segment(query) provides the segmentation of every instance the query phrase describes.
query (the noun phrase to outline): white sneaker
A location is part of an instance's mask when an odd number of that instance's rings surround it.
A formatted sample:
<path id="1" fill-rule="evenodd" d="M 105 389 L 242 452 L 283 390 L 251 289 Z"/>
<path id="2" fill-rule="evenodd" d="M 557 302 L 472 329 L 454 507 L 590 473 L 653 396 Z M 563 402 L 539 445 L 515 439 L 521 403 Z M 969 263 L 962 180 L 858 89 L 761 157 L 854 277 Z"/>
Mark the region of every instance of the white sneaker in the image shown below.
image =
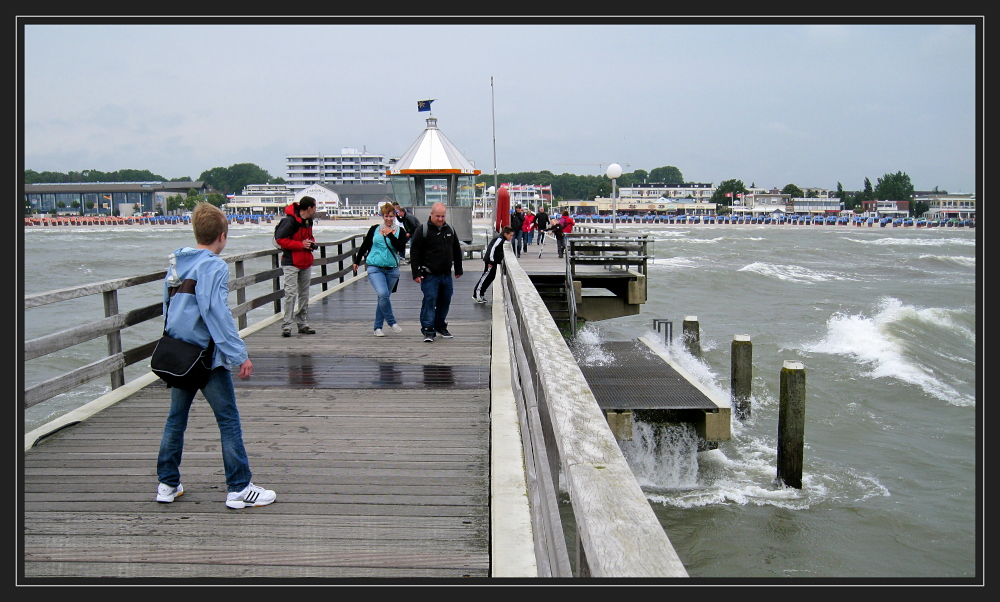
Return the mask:
<path id="1" fill-rule="evenodd" d="M 245 489 L 239 492 L 228 492 L 226 502 L 227 507 L 235 509 L 239 509 L 247 507 L 262 506 L 267 505 L 275 501 L 276 497 L 276 493 L 272 490 L 268 490 L 250 483 Z"/>
<path id="2" fill-rule="evenodd" d="M 397 324 L 390 325 L 390 329 L 395 333 L 401 333 L 403 329 Z"/>
<path id="3" fill-rule="evenodd" d="M 382 329 L 375 329 L 374 332 L 374 336 L 379 337 L 384 337 L 385 335 Z"/>
<path id="4" fill-rule="evenodd" d="M 484 304 L 488 301 L 482 296 L 481 296 L 476 299 L 476 302 L 482 304 Z"/>
<path id="5" fill-rule="evenodd" d="M 176 487 L 171 487 L 162 483 L 159 483 L 157 491 L 156 501 L 163 503 L 169 503 L 174 501 L 175 497 L 180 497 L 183 493 L 183 487 L 181 483 Z"/>

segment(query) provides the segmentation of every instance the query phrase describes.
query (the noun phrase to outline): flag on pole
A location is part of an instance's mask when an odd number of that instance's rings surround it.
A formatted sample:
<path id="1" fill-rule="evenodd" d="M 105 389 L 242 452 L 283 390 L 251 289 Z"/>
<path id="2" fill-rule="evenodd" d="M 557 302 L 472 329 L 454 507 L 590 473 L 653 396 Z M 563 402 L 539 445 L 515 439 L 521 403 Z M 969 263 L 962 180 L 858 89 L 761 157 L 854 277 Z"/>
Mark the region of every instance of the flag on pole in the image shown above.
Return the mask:
<path id="1" fill-rule="evenodd" d="M 740 193 L 736 195 L 737 197 L 741 198 L 745 195 L 742 193 Z"/>
<path id="2" fill-rule="evenodd" d="M 725 197 L 729 197 L 729 198 L 733 197 L 733 193 L 729 192 L 730 193 L 725 193 Z"/>
<path id="3" fill-rule="evenodd" d="M 425 111 L 431 111 L 431 104 L 435 99 L 431 99 L 429 100 L 424 100 L 418 101 L 418 112 Z"/>

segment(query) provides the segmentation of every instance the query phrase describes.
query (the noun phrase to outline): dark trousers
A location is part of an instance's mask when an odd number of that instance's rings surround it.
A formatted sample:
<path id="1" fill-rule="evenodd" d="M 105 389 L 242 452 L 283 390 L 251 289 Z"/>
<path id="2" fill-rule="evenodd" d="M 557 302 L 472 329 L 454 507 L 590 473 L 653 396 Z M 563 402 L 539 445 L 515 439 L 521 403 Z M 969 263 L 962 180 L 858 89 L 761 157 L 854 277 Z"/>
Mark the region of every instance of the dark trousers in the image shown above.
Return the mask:
<path id="1" fill-rule="evenodd" d="M 494 264 L 487 263 L 481 276 L 474 289 L 473 296 L 477 298 L 483 297 L 486 291 L 495 278 L 499 264 L 493 263 Z"/>

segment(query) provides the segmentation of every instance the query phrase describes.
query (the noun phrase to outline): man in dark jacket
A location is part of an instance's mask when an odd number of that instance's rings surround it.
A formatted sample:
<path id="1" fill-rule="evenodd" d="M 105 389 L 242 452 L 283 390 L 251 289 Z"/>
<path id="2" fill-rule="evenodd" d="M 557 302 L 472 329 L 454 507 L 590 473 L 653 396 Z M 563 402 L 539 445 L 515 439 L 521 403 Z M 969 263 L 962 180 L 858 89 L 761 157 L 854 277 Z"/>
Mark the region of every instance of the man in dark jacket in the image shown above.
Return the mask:
<path id="1" fill-rule="evenodd" d="M 549 226 L 550 218 L 543 205 L 535 216 L 535 226 L 538 231 L 538 237 L 537 242 L 539 245 L 543 245 L 545 234 Z"/>
<path id="2" fill-rule="evenodd" d="M 483 256 L 485 265 L 484 272 L 474 288 L 473 295 L 473 299 L 478 303 L 486 303 L 485 292 L 493 281 L 499 266 L 504 260 L 504 247 L 503 243 L 509 241 L 513 238 L 514 232 L 512 228 L 508 226 L 495 236 L 486 247 Z"/>
<path id="3" fill-rule="evenodd" d="M 393 204 L 398 221 L 402 224 L 402 228 L 405 239 L 408 243 L 416 229 L 420 227 L 420 222 L 418 218 L 412 214 L 408 213 L 398 202 L 394 202 Z M 405 247 L 404 251 L 400 253 L 400 259 L 405 262 Z"/>
<path id="4" fill-rule="evenodd" d="M 420 315 L 421 331 L 424 336 L 424 342 L 433 342 L 437 333 L 447 339 L 453 336 L 448 330 L 446 321 L 453 292 L 452 267 L 456 278 L 461 277 L 463 273 L 460 241 L 450 225 L 445 223 L 446 207 L 443 203 L 433 203 L 431 210 L 429 221 L 417 229 L 411 238 L 410 263 L 414 281 L 420 283 L 423 297 Z"/>
<path id="5" fill-rule="evenodd" d="M 315 330 L 308 326 L 308 314 L 309 288 L 315 243 L 312 232 L 313 218 L 316 211 L 316 200 L 309 196 L 303 196 L 298 203 L 290 203 L 285 210 L 286 215 L 276 227 L 274 235 L 276 244 L 283 249 L 281 264 L 284 276 L 285 304 L 282 325 L 282 337 L 290 337 L 293 320 L 297 325 L 297 329 L 300 334 L 315 334 Z"/>
<path id="6" fill-rule="evenodd" d="M 517 204 L 510 220 L 510 227 L 514 230 L 513 239 L 513 248 L 516 257 L 520 258 L 522 248 L 523 234 L 522 230 L 525 218 L 522 206 Z"/>

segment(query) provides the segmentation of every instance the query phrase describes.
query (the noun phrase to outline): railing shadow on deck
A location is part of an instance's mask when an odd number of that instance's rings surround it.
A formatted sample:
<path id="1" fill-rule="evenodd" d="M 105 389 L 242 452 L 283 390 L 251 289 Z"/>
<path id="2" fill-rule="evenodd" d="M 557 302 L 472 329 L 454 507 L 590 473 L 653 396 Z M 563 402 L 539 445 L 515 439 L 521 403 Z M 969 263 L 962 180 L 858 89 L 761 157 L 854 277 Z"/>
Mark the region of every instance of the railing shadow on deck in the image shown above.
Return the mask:
<path id="1" fill-rule="evenodd" d="M 568 346 L 527 274 L 515 259 L 505 262 L 500 282 L 504 292 L 507 335 L 510 349 L 512 388 L 518 408 L 539 577 L 688 577 L 687 572 L 640 488 Z M 559 507 L 559 490 L 568 492 L 576 534 L 576 573 L 572 569 Z"/>
<path id="2" fill-rule="evenodd" d="M 161 283 L 166 275 L 164 271 L 83 285 L 24 296 L 23 308 L 26 313 L 34 308 L 99 294 L 103 296 L 104 318 L 88 321 L 60 331 L 25 341 L 23 361 L 27 362 L 103 336 L 107 341 L 107 353 L 104 357 L 26 388 L 22 405 L 26 408 L 47 400 L 101 377 L 110 376 L 112 392 L 126 385 L 124 368 L 150 358 L 159 336 L 159 329 L 153 339 L 128 349 L 122 349 L 122 331 L 162 316 L 161 289 L 157 287 L 153 295 L 159 300 L 145 306 L 124 310 L 119 308 L 119 291 L 152 283 Z M 229 280 L 230 294 L 236 295 L 231 310 L 240 330 L 247 328 L 249 312 L 270 303 L 274 314 L 280 314 L 284 292 L 281 281 L 280 249 L 274 248 L 220 258 L 233 265 L 234 277 Z M 320 249 L 319 256 L 315 258 L 312 285 L 320 285 L 325 292 L 330 282 L 337 279 L 342 283 L 353 277 L 352 260 L 353 250 L 361 243 L 362 235 L 355 235 L 334 241 L 317 243 Z M 247 300 L 247 291 L 251 286 L 271 282 L 269 291 Z M 75 312 L 66 312 L 81 321 L 88 319 Z M 258 271 L 247 274 L 247 265 L 254 265 Z"/>

